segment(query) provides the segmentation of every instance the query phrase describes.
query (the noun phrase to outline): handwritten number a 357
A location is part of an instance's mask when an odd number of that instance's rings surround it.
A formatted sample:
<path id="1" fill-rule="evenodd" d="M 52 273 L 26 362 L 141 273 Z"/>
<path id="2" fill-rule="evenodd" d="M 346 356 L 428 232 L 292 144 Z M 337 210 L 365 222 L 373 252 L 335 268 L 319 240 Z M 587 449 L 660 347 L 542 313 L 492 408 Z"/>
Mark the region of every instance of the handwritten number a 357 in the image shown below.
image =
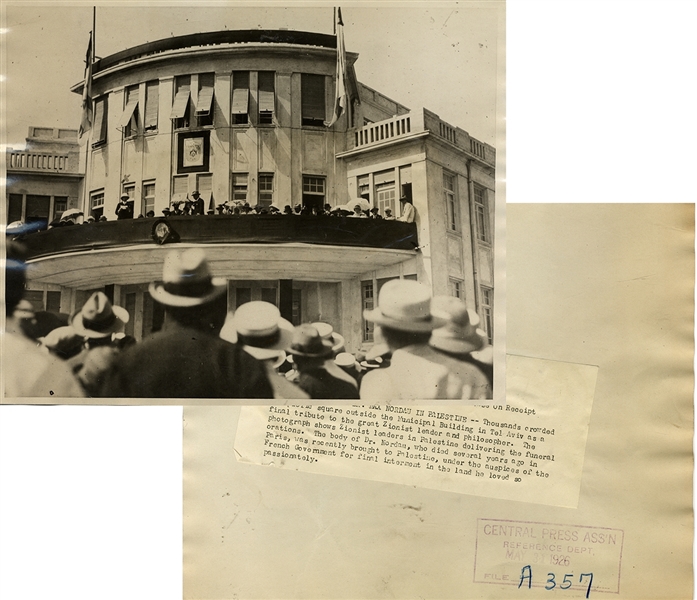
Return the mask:
<path id="1" fill-rule="evenodd" d="M 531 589 L 532 585 L 532 569 L 530 565 L 527 565 L 522 568 L 518 588 L 522 587 L 526 581 L 528 589 Z M 589 578 L 585 598 L 589 598 L 593 581 L 593 573 L 581 573 L 579 579 L 579 584 L 582 584 L 585 577 Z M 557 584 L 554 573 L 548 572 L 548 578 L 546 582 L 545 589 L 549 591 L 555 588 Z M 569 589 L 573 583 L 572 579 L 574 575 L 566 573 L 562 582 L 559 586 L 561 589 Z"/>

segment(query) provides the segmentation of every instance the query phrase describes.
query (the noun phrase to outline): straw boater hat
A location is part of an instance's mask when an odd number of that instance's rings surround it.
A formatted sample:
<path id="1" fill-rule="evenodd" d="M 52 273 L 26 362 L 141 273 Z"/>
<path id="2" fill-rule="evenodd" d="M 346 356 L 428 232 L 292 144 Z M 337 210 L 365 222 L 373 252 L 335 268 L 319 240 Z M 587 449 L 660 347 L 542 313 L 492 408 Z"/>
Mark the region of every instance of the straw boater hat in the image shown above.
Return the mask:
<path id="1" fill-rule="evenodd" d="M 129 320 L 129 314 L 127 310 L 119 306 L 113 306 L 107 297 L 103 292 L 95 292 L 85 303 L 81 310 L 72 318 L 71 323 L 74 330 L 81 335 L 90 338 L 103 338 L 122 331 Z"/>
<path id="2" fill-rule="evenodd" d="M 482 349 L 487 343 L 487 337 L 485 332 L 477 327 L 480 323 L 480 319 L 476 312 L 467 308 L 463 302 L 455 297 L 445 296 L 438 296 L 433 298 L 432 305 L 434 309 L 448 316 L 448 322 L 441 328 L 434 330 L 429 343 L 435 348 L 448 352 L 458 354 L 465 354 Z"/>
<path id="3" fill-rule="evenodd" d="M 381 326 L 408 332 L 427 332 L 445 325 L 446 319 L 431 314 L 431 293 L 428 287 L 413 280 L 397 280 L 388 281 L 380 290 L 377 309 L 363 311 L 365 318 Z"/>
<path id="4" fill-rule="evenodd" d="M 225 323 L 220 333 L 220 338 L 233 343 L 238 343 L 243 346 L 244 350 L 259 360 L 264 360 L 278 357 L 285 350 L 290 346 L 293 339 L 294 326 L 280 315 L 278 308 L 271 303 L 260 301 L 252 301 L 241 305 L 234 314 L 228 313 Z"/>
<path id="5" fill-rule="evenodd" d="M 324 322 L 313 322 L 311 324 L 318 332 L 324 341 L 332 345 L 332 351 L 336 353 L 342 350 L 345 346 L 345 338 L 340 334 L 334 331 L 331 324 Z"/>
<path id="6" fill-rule="evenodd" d="M 154 299 L 164 305 L 176 307 L 194 307 L 210 302 L 226 292 L 227 284 L 224 278 L 213 278 L 210 273 L 204 251 L 198 249 L 189 249 L 182 252 L 178 251 L 172 251 L 166 256 L 163 267 L 163 278 L 161 282 L 150 283 L 149 292 Z"/>
<path id="7" fill-rule="evenodd" d="M 355 367 L 357 364 L 354 355 L 347 352 L 342 352 L 335 357 L 334 361 L 339 367 L 348 368 Z"/>
<path id="8" fill-rule="evenodd" d="M 315 327 L 308 324 L 303 324 L 296 328 L 291 345 L 288 350 L 294 356 L 313 358 L 325 358 L 331 356 L 333 351 L 331 344 L 323 339 Z"/>

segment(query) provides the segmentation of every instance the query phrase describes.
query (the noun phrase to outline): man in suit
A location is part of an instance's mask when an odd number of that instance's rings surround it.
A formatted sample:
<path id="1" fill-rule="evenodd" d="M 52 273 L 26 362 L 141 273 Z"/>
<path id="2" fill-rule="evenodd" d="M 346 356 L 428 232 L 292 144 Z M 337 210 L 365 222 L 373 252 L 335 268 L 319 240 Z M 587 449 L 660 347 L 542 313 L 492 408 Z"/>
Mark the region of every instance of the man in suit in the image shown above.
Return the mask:
<path id="1" fill-rule="evenodd" d="M 120 198 L 120 201 L 117 207 L 115 212 L 117 216 L 117 220 L 133 219 L 134 213 L 134 204 L 127 193 L 123 193 Z"/>
<path id="2" fill-rule="evenodd" d="M 193 199 L 191 203 L 190 210 L 190 215 L 201 215 L 205 214 L 205 210 L 204 201 L 197 190 L 192 193 Z"/>
<path id="3" fill-rule="evenodd" d="M 220 339 L 219 334 L 225 320 L 227 300 L 226 295 L 227 283 L 225 279 L 211 277 L 204 251 L 195 248 L 182 251 L 172 251 L 165 258 L 162 281 L 149 284 L 149 291 L 154 300 L 164 306 L 165 316 L 163 328 L 149 339 L 122 353 L 107 379 L 101 395 L 110 397 L 245 398 L 273 398 L 273 391 L 263 366 L 237 345 Z"/>

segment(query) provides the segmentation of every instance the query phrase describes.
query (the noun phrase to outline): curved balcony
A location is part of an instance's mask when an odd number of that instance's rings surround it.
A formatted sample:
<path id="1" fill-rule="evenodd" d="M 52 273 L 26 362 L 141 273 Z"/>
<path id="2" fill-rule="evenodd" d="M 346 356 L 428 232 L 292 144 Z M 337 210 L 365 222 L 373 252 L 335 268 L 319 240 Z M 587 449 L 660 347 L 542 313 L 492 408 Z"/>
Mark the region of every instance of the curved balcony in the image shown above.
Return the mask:
<path id="1" fill-rule="evenodd" d="M 174 247 L 205 247 L 214 274 L 230 278 L 259 278 L 276 276 L 301 279 L 336 280 L 351 278 L 368 271 L 406 261 L 415 256 L 418 244 L 415 224 L 396 221 L 320 216 L 217 215 L 213 216 L 182 216 L 111 221 L 57 228 L 21 236 L 30 266 L 30 278 L 34 281 L 87 289 L 108 283 L 128 284 L 159 279 L 165 253 Z M 168 235 L 165 242 L 155 234 L 155 230 Z"/>

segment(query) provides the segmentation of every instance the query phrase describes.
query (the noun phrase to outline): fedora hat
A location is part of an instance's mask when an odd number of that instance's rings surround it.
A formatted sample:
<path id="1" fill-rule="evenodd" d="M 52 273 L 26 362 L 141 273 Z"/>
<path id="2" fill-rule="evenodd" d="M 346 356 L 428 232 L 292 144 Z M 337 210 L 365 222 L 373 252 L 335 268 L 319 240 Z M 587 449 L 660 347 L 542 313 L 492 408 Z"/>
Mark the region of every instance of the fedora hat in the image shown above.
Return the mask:
<path id="1" fill-rule="evenodd" d="M 227 286 L 226 280 L 222 278 L 213 278 L 210 273 L 205 254 L 202 250 L 195 248 L 182 251 L 172 251 L 165 257 L 162 282 L 150 283 L 149 292 L 154 299 L 164 305 L 176 307 L 194 307 L 210 302 L 226 292 Z"/>
<path id="2" fill-rule="evenodd" d="M 296 356 L 312 358 L 325 358 L 331 355 L 333 351 L 330 342 L 325 341 L 314 326 L 307 324 L 303 324 L 296 328 L 291 345 L 289 349 L 290 354 Z"/>
<path id="3" fill-rule="evenodd" d="M 72 328 L 82 336 L 90 338 L 103 338 L 122 331 L 129 320 L 129 314 L 127 310 L 119 306 L 113 306 L 107 297 L 103 292 L 94 292 L 85 303 L 80 311 L 75 314 L 71 321 Z"/>
<path id="4" fill-rule="evenodd" d="M 334 331 L 331 324 L 324 322 L 313 322 L 311 324 L 318 332 L 324 341 L 331 344 L 333 353 L 340 352 L 345 346 L 345 338 L 340 334 Z"/>
<path id="5" fill-rule="evenodd" d="M 250 354 L 260 360 L 272 358 L 277 358 L 290 346 L 293 339 L 294 326 L 280 315 L 278 308 L 271 303 L 260 301 L 252 301 L 241 305 L 234 314 L 228 313 L 225 323 L 220 333 L 221 338 L 232 343 L 239 343 Z"/>
<path id="6" fill-rule="evenodd" d="M 435 296 L 432 301 L 433 310 L 446 315 L 448 319 L 444 326 L 433 331 L 429 343 L 433 348 L 456 354 L 465 354 L 482 349 L 487 343 L 487 337 L 485 332 L 477 327 L 481 320 L 474 310 L 468 309 L 462 301 L 454 297 L 446 296 Z"/>
<path id="7" fill-rule="evenodd" d="M 380 291 L 378 299 L 378 308 L 364 311 L 364 318 L 381 326 L 408 332 L 428 332 L 444 325 L 446 320 L 431 313 L 431 293 L 429 288 L 424 285 L 412 280 L 395 279 L 387 282 Z"/>

